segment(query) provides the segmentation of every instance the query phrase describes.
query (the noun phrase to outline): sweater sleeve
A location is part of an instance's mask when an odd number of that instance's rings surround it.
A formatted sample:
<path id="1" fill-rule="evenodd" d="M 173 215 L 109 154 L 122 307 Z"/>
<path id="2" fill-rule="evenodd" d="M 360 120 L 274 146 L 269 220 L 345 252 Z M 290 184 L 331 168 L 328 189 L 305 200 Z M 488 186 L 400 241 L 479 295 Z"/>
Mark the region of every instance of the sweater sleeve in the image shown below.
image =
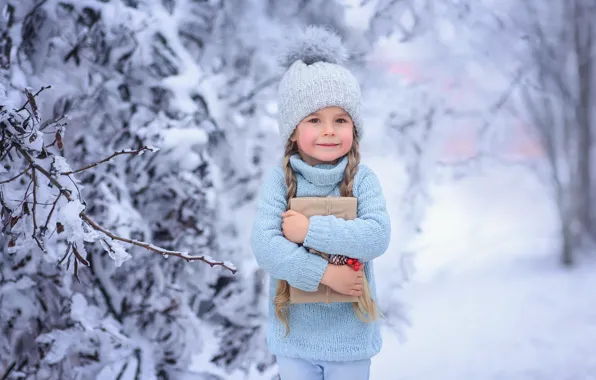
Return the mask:
<path id="1" fill-rule="evenodd" d="M 345 220 L 332 215 L 326 216 L 314 216 L 310 217 L 309 229 L 303 245 L 329 254 L 340 254 L 366 262 L 371 260 L 383 254 L 389 246 L 391 230 L 390 219 L 386 207 L 386 203 L 379 180 L 372 170 L 363 165 L 359 169 L 360 178 L 354 193 L 358 200 L 357 218 L 353 220 Z"/>
<path id="2" fill-rule="evenodd" d="M 252 228 L 251 244 L 254 255 L 258 264 L 268 273 L 275 278 L 287 281 L 291 286 L 306 291 L 316 291 L 323 275 L 329 263 L 322 258 L 307 252 L 305 248 L 290 241 L 285 238 L 281 229 L 282 219 L 281 214 L 287 209 L 286 192 L 283 173 L 280 167 L 275 167 L 267 175 L 261 188 L 257 209 Z"/>

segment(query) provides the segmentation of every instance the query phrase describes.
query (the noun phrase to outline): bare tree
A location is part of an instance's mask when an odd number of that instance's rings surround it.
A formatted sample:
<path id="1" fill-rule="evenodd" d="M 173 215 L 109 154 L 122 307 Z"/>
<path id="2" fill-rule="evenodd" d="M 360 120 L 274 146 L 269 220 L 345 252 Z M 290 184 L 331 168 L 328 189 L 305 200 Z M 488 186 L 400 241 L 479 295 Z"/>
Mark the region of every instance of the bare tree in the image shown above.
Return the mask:
<path id="1" fill-rule="evenodd" d="M 524 15 L 527 19 L 516 20 L 518 30 L 522 31 L 529 51 L 529 63 L 531 70 L 524 83 L 520 114 L 527 114 L 547 157 L 550 168 L 550 176 L 561 224 L 562 241 L 561 260 L 564 265 L 573 265 L 574 253 L 589 236 L 596 239 L 596 229 L 594 223 L 594 203 L 591 198 L 594 188 L 593 179 L 594 163 L 591 157 L 591 151 L 594 131 L 593 112 L 595 78 L 594 73 L 594 32 L 596 24 L 596 6 L 580 0 L 560 1 L 555 8 L 542 9 L 533 1 L 524 2 Z"/>
<path id="2" fill-rule="evenodd" d="M 560 0 L 545 6 L 543 2 L 532 0 L 522 2 L 464 1 L 445 0 L 434 7 L 441 12 L 440 16 L 452 23 L 462 33 L 457 44 L 466 43 L 471 49 L 470 59 L 476 59 L 496 69 L 499 74 L 513 80 L 504 95 L 490 109 L 481 129 L 484 139 L 490 139 L 494 131 L 491 121 L 495 110 L 504 109 L 510 111 L 514 118 L 523 120 L 546 155 L 546 165 L 532 163 L 531 169 L 547 173 L 546 181 L 553 194 L 561 228 L 561 262 L 565 265 L 573 265 L 574 253 L 591 239 L 596 239 L 596 205 L 590 196 L 595 191 L 594 159 L 591 152 L 594 138 L 594 88 L 596 81 L 594 74 L 594 34 L 596 22 L 596 5 L 593 1 L 575 0 Z M 485 157 L 486 151 L 478 155 Z"/>

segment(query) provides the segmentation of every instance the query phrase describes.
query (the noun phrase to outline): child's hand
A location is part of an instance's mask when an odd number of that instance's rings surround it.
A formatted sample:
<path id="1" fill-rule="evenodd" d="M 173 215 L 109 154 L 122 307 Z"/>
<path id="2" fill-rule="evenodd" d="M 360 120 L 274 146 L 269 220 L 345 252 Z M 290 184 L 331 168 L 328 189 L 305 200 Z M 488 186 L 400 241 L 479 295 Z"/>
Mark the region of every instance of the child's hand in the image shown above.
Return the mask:
<path id="1" fill-rule="evenodd" d="M 363 268 L 357 271 L 347 265 L 337 265 L 329 264 L 320 282 L 328 286 L 339 293 L 350 296 L 362 296 L 362 293 L 364 278 Z"/>
<path id="2" fill-rule="evenodd" d="M 309 219 L 304 215 L 300 213 L 293 210 L 288 210 L 282 214 L 282 231 L 286 239 L 287 239 L 297 244 L 302 244 L 308 232 L 309 223 Z"/>

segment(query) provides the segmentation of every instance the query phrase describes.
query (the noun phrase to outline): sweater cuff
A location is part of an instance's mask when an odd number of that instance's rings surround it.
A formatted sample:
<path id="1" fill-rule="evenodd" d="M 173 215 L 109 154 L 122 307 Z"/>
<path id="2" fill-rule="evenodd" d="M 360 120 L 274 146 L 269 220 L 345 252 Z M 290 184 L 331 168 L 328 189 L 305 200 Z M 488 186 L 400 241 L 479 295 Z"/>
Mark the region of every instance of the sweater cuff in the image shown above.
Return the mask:
<path id="1" fill-rule="evenodd" d="M 303 244 L 305 246 L 319 251 L 326 252 L 330 243 L 331 236 L 329 236 L 330 228 L 330 218 L 323 216 L 313 216 L 309 218 L 309 226 L 308 231 Z"/>
<path id="2" fill-rule="evenodd" d="M 306 260 L 303 261 L 299 268 L 296 268 L 299 272 L 296 277 L 296 283 L 290 285 L 307 292 L 313 292 L 317 290 L 329 263 L 320 256 L 308 253 Z"/>

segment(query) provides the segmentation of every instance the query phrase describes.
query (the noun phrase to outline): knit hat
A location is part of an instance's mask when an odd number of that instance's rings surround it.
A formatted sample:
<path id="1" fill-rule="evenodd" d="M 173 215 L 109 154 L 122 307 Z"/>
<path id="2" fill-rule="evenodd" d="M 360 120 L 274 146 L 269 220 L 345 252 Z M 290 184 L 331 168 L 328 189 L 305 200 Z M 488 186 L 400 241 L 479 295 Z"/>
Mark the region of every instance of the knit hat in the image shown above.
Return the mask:
<path id="1" fill-rule="evenodd" d="M 290 138 L 294 130 L 301 121 L 310 114 L 325 107 L 337 106 L 342 108 L 352 117 L 359 140 L 362 136 L 361 103 L 361 91 L 359 83 L 349 70 L 342 66 L 343 61 L 347 58 L 347 53 L 339 36 L 322 27 L 310 26 L 291 36 L 284 47 L 281 57 L 281 63 L 287 70 L 282 78 L 279 86 L 278 125 L 279 131 L 284 143 Z"/>

